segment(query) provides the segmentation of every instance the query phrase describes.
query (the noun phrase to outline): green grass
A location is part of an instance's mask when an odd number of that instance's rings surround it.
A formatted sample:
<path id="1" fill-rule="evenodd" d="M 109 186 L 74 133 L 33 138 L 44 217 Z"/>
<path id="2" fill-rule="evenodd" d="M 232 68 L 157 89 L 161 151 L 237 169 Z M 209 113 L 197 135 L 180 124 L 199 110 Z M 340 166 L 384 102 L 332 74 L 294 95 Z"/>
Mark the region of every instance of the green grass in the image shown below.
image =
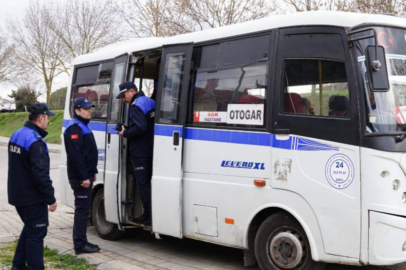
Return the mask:
<path id="1" fill-rule="evenodd" d="M 57 250 L 46 247 L 44 249 L 44 262 L 46 266 L 45 269 L 83 270 L 94 270 L 97 268 L 90 265 L 86 260 L 82 258 L 78 258 L 72 255 L 68 254 L 58 254 Z M 5 266 L 12 266 L 12 261 L 16 247 L 16 242 L 11 242 L 9 243 L 0 244 L 0 269 Z"/>
<path id="2" fill-rule="evenodd" d="M 17 130 L 23 126 L 28 119 L 28 113 L 22 112 L 15 113 L 0 113 L 0 136 L 9 137 Z M 45 140 L 46 142 L 60 144 L 61 142 L 60 135 L 61 135 L 63 120 L 63 110 L 55 110 L 55 116 L 50 118 L 50 123 L 47 130 L 48 134 Z"/>

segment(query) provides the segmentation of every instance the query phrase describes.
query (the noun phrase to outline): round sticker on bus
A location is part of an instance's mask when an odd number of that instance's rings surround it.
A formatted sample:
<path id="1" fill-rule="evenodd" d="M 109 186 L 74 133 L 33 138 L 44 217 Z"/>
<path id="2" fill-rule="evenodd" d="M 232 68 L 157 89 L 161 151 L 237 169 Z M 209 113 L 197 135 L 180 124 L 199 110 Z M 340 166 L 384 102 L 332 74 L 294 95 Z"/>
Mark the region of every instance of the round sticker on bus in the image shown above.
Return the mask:
<path id="1" fill-rule="evenodd" d="M 330 185 L 337 189 L 344 189 L 351 185 L 355 176 L 354 171 L 355 171 L 354 166 L 350 158 L 343 154 L 336 154 L 331 157 L 327 162 L 325 169 L 326 178 Z"/>

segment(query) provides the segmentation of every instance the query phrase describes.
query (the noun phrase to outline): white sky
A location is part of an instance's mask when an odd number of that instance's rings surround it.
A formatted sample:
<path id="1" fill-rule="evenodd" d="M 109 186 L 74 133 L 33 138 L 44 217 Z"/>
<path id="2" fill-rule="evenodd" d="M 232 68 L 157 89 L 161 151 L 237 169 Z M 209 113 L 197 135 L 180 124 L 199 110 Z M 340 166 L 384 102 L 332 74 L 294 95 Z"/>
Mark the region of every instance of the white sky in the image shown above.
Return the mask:
<path id="1" fill-rule="evenodd" d="M 23 18 L 25 9 L 29 6 L 30 1 L 36 1 L 34 0 L 0 0 L 0 28 L 2 28 L 3 32 L 7 34 L 7 27 L 6 22 L 10 19 L 14 19 Z M 4 98 L 9 99 L 7 95 L 11 93 L 11 90 L 15 90 L 17 88 L 12 84 L 0 84 L 0 97 Z M 55 79 L 54 83 L 53 90 L 55 90 L 61 87 L 68 86 L 68 82 L 69 80 L 68 76 L 61 75 Z M 45 101 L 45 94 L 38 99 Z M 56 0 L 59 1 L 66 1 L 64 0 Z"/>

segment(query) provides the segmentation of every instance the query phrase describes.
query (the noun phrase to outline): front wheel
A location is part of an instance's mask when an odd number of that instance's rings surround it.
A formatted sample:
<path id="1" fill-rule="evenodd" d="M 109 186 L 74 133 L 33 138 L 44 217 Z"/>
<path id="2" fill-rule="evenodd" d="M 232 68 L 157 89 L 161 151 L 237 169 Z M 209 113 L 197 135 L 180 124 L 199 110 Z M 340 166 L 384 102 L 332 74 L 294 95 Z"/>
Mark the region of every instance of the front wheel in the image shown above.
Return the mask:
<path id="1" fill-rule="evenodd" d="M 290 215 L 286 213 L 280 212 L 268 217 L 261 225 L 257 233 L 255 240 L 255 255 L 259 265 L 262 270 L 284 270 L 288 269 L 295 270 L 321 270 L 325 268 L 325 264 L 314 262 L 311 257 L 311 252 L 309 242 L 303 229 L 299 223 Z"/>
<path id="2" fill-rule="evenodd" d="M 124 236 L 125 232 L 120 230 L 116 224 L 111 223 L 106 220 L 104 202 L 104 193 L 103 189 L 99 189 L 95 195 L 92 205 L 92 220 L 94 225 L 97 232 L 100 237 L 106 240 L 118 240 Z"/>

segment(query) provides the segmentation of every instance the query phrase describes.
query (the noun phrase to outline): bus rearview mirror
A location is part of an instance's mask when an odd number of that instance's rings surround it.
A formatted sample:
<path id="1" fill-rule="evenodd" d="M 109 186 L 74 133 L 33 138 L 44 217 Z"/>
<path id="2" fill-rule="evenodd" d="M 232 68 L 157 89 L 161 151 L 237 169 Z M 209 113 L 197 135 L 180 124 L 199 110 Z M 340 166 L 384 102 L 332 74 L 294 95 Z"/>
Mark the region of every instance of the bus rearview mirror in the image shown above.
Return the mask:
<path id="1" fill-rule="evenodd" d="M 369 77 L 370 84 L 372 91 L 379 92 L 384 92 L 389 91 L 390 87 L 388 74 L 385 53 L 385 49 L 381 46 L 374 46 L 372 45 L 367 47 L 366 55 L 366 59 Z"/>

